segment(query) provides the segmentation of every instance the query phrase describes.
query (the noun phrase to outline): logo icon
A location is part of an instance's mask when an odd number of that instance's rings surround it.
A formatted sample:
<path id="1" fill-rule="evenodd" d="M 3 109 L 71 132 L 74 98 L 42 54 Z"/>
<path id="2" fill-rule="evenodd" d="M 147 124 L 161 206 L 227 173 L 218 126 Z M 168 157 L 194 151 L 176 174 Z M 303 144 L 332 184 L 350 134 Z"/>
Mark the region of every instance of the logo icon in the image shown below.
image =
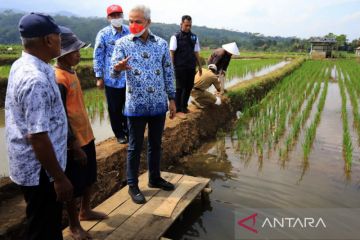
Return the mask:
<path id="1" fill-rule="evenodd" d="M 238 221 L 238 225 L 254 233 L 258 233 L 258 231 L 254 228 L 253 227 L 255 226 L 256 222 L 256 218 L 258 214 L 256 213 L 255 213 L 251 215 Z M 247 225 L 244 223 L 248 221 L 252 219 L 252 226 Z"/>

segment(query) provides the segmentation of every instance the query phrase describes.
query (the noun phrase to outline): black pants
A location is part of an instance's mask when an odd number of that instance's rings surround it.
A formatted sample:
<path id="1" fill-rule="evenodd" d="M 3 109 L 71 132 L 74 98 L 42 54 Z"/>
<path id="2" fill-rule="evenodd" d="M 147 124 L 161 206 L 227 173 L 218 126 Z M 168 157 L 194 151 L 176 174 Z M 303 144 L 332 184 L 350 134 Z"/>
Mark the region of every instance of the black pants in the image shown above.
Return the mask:
<path id="1" fill-rule="evenodd" d="M 105 86 L 105 91 L 108 107 L 109 116 L 112 129 L 116 138 L 123 137 L 128 134 L 127 133 L 127 120 L 125 116 L 124 117 L 123 112 L 125 101 L 126 88 L 116 88 Z"/>
<path id="2" fill-rule="evenodd" d="M 176 100 L 175 98 L 176 104 L 177 112 L 182 112 L 186 113 L 187 111 L 188 103 L 191 91 L 194 85 L 194 81 L 195 73 L 196 73 L 195 69 L 177 69 L 175 70 L 176 82 Z"/>
<path id="3" fill-rule="evenodd" d="M 56 201 L 56 194 L 54 189 L 53 182 L 49 182 L 49 179 L 44 170 L 42 168 L 40 175 L 40 181 L 38 186 L 22 186 L 21 188 L 27 205 L 26 208 L 26 216 L 27 220 L 26 231 L 26 240 L 62 240 L 62 228 L 61 224 L 62 218 L 62 203 Z"/>
<path id="4" fill-rule="evenodd" d="M 148 142 L 147 155 L 149 175 L 149 180 L 155 180 L 160 178 L 160 169 L 161 149 L 162 137 L 165 121 L 166 115 L 157 115 L 159 116 L 137 117 L 128 117 L 129 135 L 129 140 L 127 160 L 127 177 L 128 185 L 132 186 L 138 184 L 138 175 L 140 162 L 140 158 L 144 137 L 144 133 L 147 124 L 148 126 Z"/>

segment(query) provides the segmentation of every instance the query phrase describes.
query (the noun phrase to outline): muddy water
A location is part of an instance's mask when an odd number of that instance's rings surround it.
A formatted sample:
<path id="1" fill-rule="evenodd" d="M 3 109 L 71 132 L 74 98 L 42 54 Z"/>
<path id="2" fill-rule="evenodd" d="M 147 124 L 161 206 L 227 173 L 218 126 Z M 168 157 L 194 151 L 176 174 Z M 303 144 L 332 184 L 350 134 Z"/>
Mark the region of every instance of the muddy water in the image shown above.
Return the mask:
<path id="1" fill-rule="evenodd" d="M 181 160 L 181 164 L 176 167 L 179 172 L 197 176 L 203 176 L 211 179 L 210 185 L 213 190 L 208 203 L 203 204 L 200 200 L 194 202 L 173 227 L 168 230 L 166 236 L 172 239 L 234 239 L 234 232 L 235 212 L 241 209 L 256 208 L 360 208 L 360 154 L 358 145 L 354 145 L 353 162 L 351 175 L 346 175 L 344 169 L 344 161 L 342 155 L 342 135 L 341 100 L 338 83 L 329 83 L 328 93 L 317 131 L 313 148 L 307 163 L 303 161 L 302 145 L 303 140 L 301 136 L 284 168 L 276 150 L 263 159 L 253 156 L 248 162 L 238 151 L 239 143 L 233 133 L 225 133 L 215 141 L 204 144 L 196 153 Z M 348 114 L 351 114 L 351 109 L 348 105 Z"/>

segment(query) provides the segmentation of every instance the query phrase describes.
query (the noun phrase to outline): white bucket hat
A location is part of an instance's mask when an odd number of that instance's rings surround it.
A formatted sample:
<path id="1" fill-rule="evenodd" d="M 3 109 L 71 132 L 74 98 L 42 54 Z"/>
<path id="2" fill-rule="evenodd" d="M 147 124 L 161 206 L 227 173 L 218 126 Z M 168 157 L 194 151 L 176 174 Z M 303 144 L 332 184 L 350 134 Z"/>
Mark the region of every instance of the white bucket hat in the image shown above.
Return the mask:
<path id="1" fill-rule="evenodd" d="M 228 52 L 234 55 L 240 55 L 240 53 L 236 43 L 235 42 L 231 42 L 233 43 L 230 43 L 222 45 L 223 50 L 224 49 Z"/>

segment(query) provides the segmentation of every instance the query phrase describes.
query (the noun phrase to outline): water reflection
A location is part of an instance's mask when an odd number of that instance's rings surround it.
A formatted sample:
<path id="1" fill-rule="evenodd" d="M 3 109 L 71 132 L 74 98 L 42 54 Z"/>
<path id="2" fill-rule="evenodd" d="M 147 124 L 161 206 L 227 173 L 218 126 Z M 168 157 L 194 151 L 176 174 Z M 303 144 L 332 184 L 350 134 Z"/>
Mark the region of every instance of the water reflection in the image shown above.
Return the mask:
<path id="1" fill-rule="evenodd" d="M 269 159 L 266 155 L 261 159 L 253 156 L 249 159 L 244 160 L 238 149 L 239 142 L 231 132 L 226 134 L 220 134 L 216 140 L 205 144 L 194 154 L 180 160 L 181 164 L 175 168 L 180 172 L 196 176 L 207 177 L 211 179 L 210 186 L 214 191 L 210 195 L 210 202 L 203 206 L 200 201 L 196 201 L 168 231 L 165 236 L 172 239 L 234 239 L 234 212 L 239 209 L 262 208 L 358 208 L 360 195 L 360 162 L 354 163 L 351 182 L 345 180 L 343 173 L 343 162 L 341 158 L 341 149 L 323 150 L 325 142 L 321 142 L 322 137 L 318 138 L 314 146 L 313 152 L 310 156 L 307 164 L 303 164 L 303 159 L 301 154 L 289 156 L 289 161 L 283 169 L 277 156 L 271 155 Z M 319 129 L 327 126 L 323 126 L 319 125 Z M 302 174 L 306 168 L 306 175 Z M 323 134 L 322 129 L 318 133 Z M 311 162 L 311 168 L 308 167 Z"/>
<path id="2" fill-rule="evenodd" d="M 289 61 L 281 61 L 281 62 L 274 64 L 270 64 L 260 68 L 259 70 L 255 71 L 250 71 L 246 72 L 243 76 L 235 76 L 225 83 L 225 88 L 228 88 L 233 86 L 241 82 L 250 80 L 251 79 L 255 77 L 259 77 L 267 74 L 278 69 L 283 67 L 289 63 L 291 62 Z"/>

